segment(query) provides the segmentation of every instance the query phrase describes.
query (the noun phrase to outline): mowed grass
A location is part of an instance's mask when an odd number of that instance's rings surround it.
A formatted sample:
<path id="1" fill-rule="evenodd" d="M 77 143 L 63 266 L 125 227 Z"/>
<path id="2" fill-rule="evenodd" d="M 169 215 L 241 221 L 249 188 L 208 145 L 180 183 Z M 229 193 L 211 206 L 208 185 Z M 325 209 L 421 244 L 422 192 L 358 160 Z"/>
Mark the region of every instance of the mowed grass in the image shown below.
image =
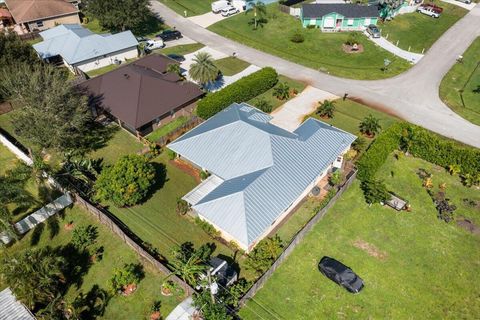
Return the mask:
<path id="1" fill-rule="evenodd" d="M 282 75 L 278 75 L 278 82 L 275 87 L 270 89 L 247 102 L 248 103 L 254 106 L 258 100 L 264 100 L 272 105 L 272 111 L 276 109 L 288 101 L 294 98 L 294 94 L 291 94 L 289 99 L 285 100 L 281 100 L 274 96 L 274 88 L 278 86 L 281 83 L 286 83 L 289 87 L 291 92 L 294 88 L 299 94 L 306 88 L 306 84 L 302 82 L 291 79 Z"/>
<path id="2" fill-rule="evenodd" d="M 116 160 L 125 155 L 134 154 L 139 153 L 143 148 L 143 144 L 131 134 L 125 130 L 116 126 L 115 124 L 110 124 L 116 128 L 115 132 L 111 138 L 107 141 L 105 146 L 101 148 L 90 153 L 88 156 L 93 159 L 103 158 L 103 164 L 114 164 Z"/>
<path id="3" fill-rule="evenodd" d="M 449 181 L 449 176 L 445 171 L 421 160 L 406 157 L 398 161 L 391 156 L 379 173 L 379 177 L 384 179 L 389 189 L 410 201 L 413 212 L 397 212 L 392 209 L 378 205 L 367 206 L 357 180 L 314 228 L 255 296 L 240 312 L 241 319 L 272 319 L 276 317 L 282 319 L 476 319 L 480 313 L 480 279 L 476 271 L 480 268 L 480 258 L 479 254 L 480 238 L 458 227 L 454 223 L 448 224 L 437 219 L 435 207 L 415 172 L 420 167 L 434 171 L 434 182 Z M 352 295 L 320 274 L 317 265 L 322 256 L 331 256 L 345 263 L 364 279 L 365 288 L 359 295 Z M 447 182 L 447 194 L 455 205 L 460 205 L 463 198 L 474 198 L 479 200 L 478 190 L 470 189 L 453 182 Z M 458 212 L 478 220 L 479 210 L 460 206 Z M 370 251 L 363 250 L 353 244 L 359 241 L 370 244 Z M 383 258 L 373 257 L 372 253 L 382 253 Z M 391 176 L 392 169 L 396 173 Z"/>
<path id="4" fill-rule="evenodd" d="M 57 222 L 59 226 L 59 233 L 51 239 L 51 230 L 48 223 L 45 227 L 42 223 L 40 228 L 44 227 L 43 231 L 36 230 L 40 235 L 37 244 L 31 244 L 35 231 L 31 231 L 21 240 L 3 251 L 0 250 L 0 255 L 18 253 L 29 248 L 41 248 L 49 245 L 54 248 L 66 245 L 71 241 L 73 230 L 66 230 L 65 225 L 72 222 L 76 229 L 82 226 L 93 225 L 97 228 L 98 236 L 95 246 L 104 248 L 103 258 L 93 263 L 83 277 L 79 288 L 72 284 L 66 295 L 67 301 L 73 301 L 80 292 L 88 293 L 95 284 L 108 291 L 108 282 L 114 272 L 115 268 L 122 268 L 125 263 L 139 263 L 140 261 L 134 251 L 119 238 L 87 212 L 76 206 L 72 208 L 66 208 L 63 219 L 56 216 L 49 219 Z M 151 307 L 155 301 L 160 300 L 162 304 L 161 311 L 165 317 L 184 297 L 165 297 L 161 295 L 161 284 L 167 275 L 161 273 L 149 265 L 144 264 L 145 278 L 139 283 L 137 291 L 128 297 L 114 296 L 108 303 L 102 319 L 144 319 L 149 318 Z M 0 281 L 0 290 L 5 288 L 5 284 Z"/>
<path id="5" fill-rule="evenodd" d="M 163 21 L 159 19 L 152 14 L 147 19 L 144 23 L 143 22 L 138 30 L 131 30 L 135 36 L 141 36 L 149 38 L 156 37 L 154 36 L 169 27 L 161 22 Z M 119 31 L 106 29 L 101 26 L 99 20 L 93 18 L 87 17 L 86 20 L 84 19 L 83 27 L 84 27 L 97 34 L 110 33 L 115 33 Z"/>
<path id="6" fill-rule="evenodd" d="M 423 14 L 417 12 L 399 15 L 392 20 L 378 25 L 382 32 L 382 36 L 387 37 L 388 35 L 388 40 L 394 44 L 398 43 L 398 47 L 407 50 L 420 53 L 424 50 L 428 50 L 438 38 L 456 22 L 464 16 L 468 11 L 458 6 L 441 1 L 436 0 L 432 2 L 444 9 L 439 19 L 435 19 Z"/>
<path id="7" fill-rule="evenodd" d="M 364 36 L 360 36 L 361 42 L 365 49 L 362 53 L 351 54 L 344 52 L 342 46 L 348 39 L 350 33 L 323 33 L 318 29 L 303 29 L 300 21 L 292 16 L 279 11 L 277 4 L 267 5 L 267 16 L 268 22 L 254 31 L 250 23 L 254 13 L 240 14 L 211 25 L 208 29 L 221 35 L 249 46 L 311 68 L 338 76 L 356 79 L 376 79 L 392 77 L 406 70 L 410 67 L 409 63 L 402 59 L 398 58 L 376 46 Z M 294 43 L 290 41 L 291 36 L 298 32 L 305 36 L 304 43 Z M 387 72 L 382 71 L 384 62 L 387 58 L 392 61 Z"/>
<path id="8" fill-rule="evenodd" d="M 192 53 L 199 50 L 204 47 L 204 45 L 199 43 L 193 43 L 195 44 L 191 44 L 179 45 L 162 49 L 154 51 L 165 55 L 169 55 L 173 54 L 176 55 L 183 56 L 187 54 Z"/>
<path id="9" fill-rule="evenodd" d="M 178 128 L 187 122 L 188 122 L 189 118 L 186 116 L 180 116 L 172 121 L 156 129 L 146 137 L 146 139 L 152 142 L 154 142 L 165 136 L 171 132 Z"/>
<path id="10" fill-rule="evenodd" d="M 452 110 L 473 123 L 480 125 L 480 38 L 477 38 L 463 55 L 464 58 L 462 63 L 456 63 L 443 79 L 440 86 L 440 97 Z"/>
<path id="11" fill-rule="evenodd" d="M 227 57 L 225 58 L 219 59 L 214 61 L 214 63 L 218 68 L 224 76 L 232 76 L 242 71 L 251 65 L 249 63 L 237 58 L 233 57 Z"/>
<path id="12" fill-rule="evenodd" d="M 211 11 L 211 3 L 216 0 L 158 0 L 179 14 L 183 16 L 187 13 L 187 17 L 199 15 L 206 13 Z"/>
<path id="13" fill-rule="evenodd" d="M 359 130 L 359 126 L 362 120 L 370 114 L 381 121 L 379 122 L 383 129 L 387 129 L 391 125 L 399 119 L 385 113 L 381 112 L 349 99 L 344 100 L 342 99 L 338 99 L 334 101 L 335 107 L 334 117 L 330 119 L 320 117 L 313 112 L 310 116 L 315 118 L 358 136 L 362 136 Z M 363 137 L 369 142 L 373 140 L 365 136 Z"/>

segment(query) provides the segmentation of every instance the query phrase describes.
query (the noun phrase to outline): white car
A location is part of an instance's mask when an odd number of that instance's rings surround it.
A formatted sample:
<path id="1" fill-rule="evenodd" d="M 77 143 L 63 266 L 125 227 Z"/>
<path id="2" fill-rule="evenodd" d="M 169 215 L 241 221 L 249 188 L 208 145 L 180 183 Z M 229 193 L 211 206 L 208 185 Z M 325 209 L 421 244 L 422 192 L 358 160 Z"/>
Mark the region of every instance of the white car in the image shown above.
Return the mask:
<path id="1" fill-rule="evenodd" d="M 427 7 L 419 7 L 417 10 L 417 12 L 419 12 L 423 14 L 427 15 L 434 18 L 439 18 L 440 16 L 440 14 L 436 12 L 431 8 Z"/>
<path id="2" fill-rule="evenodd" d="M 150 51 L 157 49 L 163 48 L 164 47 L 164 43 L 162 39 L 161 41 L 160 39 L 158 40 L 147 40 L 145 43 L 145 50 Z"/>
<path id="3" fill-rule="evenodd" d="M 229 1 L 225 0 L 219 0 L 221 1 L 216 1 L 211 4 L 211 6 L 212 12 L 216 14 L 222 11 L 222 10 L 230 5 Z"/>
<path id="4" fill-rule="evenodd" d="M 240 11 L 238 9 L 232 6 L 225 7 L 227 8 L 222 9 L 221 14 L 223 17 L 227 17 L 237 13 Z"/>

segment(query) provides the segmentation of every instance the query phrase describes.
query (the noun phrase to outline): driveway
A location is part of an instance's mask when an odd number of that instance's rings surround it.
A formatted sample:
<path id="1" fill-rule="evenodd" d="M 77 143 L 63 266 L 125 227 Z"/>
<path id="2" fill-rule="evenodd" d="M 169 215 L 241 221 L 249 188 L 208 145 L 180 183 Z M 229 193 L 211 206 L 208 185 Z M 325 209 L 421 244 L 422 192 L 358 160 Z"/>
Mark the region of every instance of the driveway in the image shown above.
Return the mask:
<path id="1" fill-rule="evenodd" d="M 339 97 L 327 92 L 308 85 L 298 96 L 290 100 L 275 110 L 271 115 L 273 116 L 272 123 L 288 131 L 293 132 L 303 121 L 305 117 L 313 112 L 317 109 L 319 101 L 339 99 Z"/>
<path id="2" fill-rule="evenodd" d="M 220 21 L 229 18 L 227 17 L 223 17 L 220 13 L 216 14 L 212 12 L 208 12 L 208 13 L 202 15 L 189 17 L 188 19 L 198 25 L 204 28 L 208 28 L 207 27 L 216 23 Z"/>
<path id="3" fill-rule="evenodd" d="M 470 11 L 471 10 L 476 6 L 476 3 L 472 1 L 472 3 L 470 4 L 466 4 L 462 2 L 454 0 L 441 0 L 441 1 L 458 6 Z"/>
<path id="4" fill-rule="evenodd" d="M 383 37 L 377 38 L 369 37 L 367 32 L 365 32 L 366 36 L 373 42 L 384 49 L 385 50 L 390 52 L 394 54 L 394 55 L 404 59 L 414 64 L 418 63 L 423 57 L 425 55 L 421 54 L 415 53 L 404 50 L 396 46 Z"/>
<path id="5" fill-rule="evenodd" d="M 151 1 L 152 10 L 163 18 L 168 25 L 174 25 L 189 37 L 214 49 L 229 55 L 235 51 L 240 59 L 261 67 L 270 66 L 276 69 L 279 73 L 291 78 L 308 83 L 313 86 L 340 96 L 348 92 L 350 97 L 355 98 L 372 107 L 392 113 L 404 119 L 440 134 L 473 146 L 480 147 L 480 128 L 457 115 L 440 100 L 438 90 L 441 81 L 450 68 L 456 63 L 456 58 L 465 51 L 476 37 L 480 36 L 480 5 L 478 5 L 448 30 L 442 36 L 428 51 L 426 55 L 410 70 L 396 77 L 384 80 L 368 81 L 362 81 L 335 77 L 246 46 L 213 33 L 180 16 L 158 1 Z"/>

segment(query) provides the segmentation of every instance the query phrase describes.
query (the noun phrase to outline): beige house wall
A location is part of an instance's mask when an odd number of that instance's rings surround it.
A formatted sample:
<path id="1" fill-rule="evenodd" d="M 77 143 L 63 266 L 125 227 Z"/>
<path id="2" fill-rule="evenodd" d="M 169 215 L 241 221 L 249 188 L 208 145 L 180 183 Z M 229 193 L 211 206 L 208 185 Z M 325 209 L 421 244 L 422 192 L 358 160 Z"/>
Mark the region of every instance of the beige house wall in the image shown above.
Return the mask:
<path id="1" fill-rule="evenodd" d="M 137 46 L 134 47 L 125 49 L 126 50 L 119 51 L 97 58 L 88 60 L 75 65 L 73 66 L 77 68 L 84 72 L 86 72 L 108 66 L 114 64 L 115 60 L 119 60 L 123 63 L 130 59 L 137 58 L 138 54 Z"/>
<path id="2" fill-rule="evenodd" d="M 74 13 L 66 15 L 48 18 L 41 19 L 34 21 L 23 23 L 24 26 L 30 31 L 38 30 L 41 31 L 49 29 L 61 24 L 81 24 L 80 19 L 78 13 Z M 43 26 L 39 27 L 36 22 L 43 22 Z"/>

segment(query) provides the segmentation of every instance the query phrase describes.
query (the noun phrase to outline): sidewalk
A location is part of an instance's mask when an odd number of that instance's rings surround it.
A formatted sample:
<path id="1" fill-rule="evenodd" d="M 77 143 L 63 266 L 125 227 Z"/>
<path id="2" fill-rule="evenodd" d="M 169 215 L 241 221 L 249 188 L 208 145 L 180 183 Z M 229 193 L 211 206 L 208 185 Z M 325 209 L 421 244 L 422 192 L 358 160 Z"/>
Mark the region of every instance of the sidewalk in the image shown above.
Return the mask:
<path id="1" fill-rule="evenodd" d="M 418 63 L 423 57 L 425 55 L 411 52 L 401 49 L 382 37 L 380 38 L 375 38 L 369 37 L 369 41 L 370 40 L 385 50 L 386 50 L 392 53 L 397 56 L 402 58 L 414 64 Z"/>

